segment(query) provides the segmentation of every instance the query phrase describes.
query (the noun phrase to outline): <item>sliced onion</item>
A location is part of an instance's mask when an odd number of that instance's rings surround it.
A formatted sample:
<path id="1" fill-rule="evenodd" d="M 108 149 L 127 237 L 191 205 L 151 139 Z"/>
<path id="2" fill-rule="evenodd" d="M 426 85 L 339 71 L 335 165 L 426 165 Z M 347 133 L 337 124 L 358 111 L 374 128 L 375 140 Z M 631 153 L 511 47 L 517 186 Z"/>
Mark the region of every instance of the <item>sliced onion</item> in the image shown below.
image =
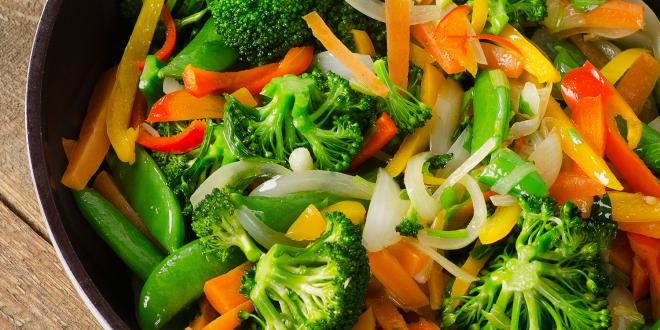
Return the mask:
<path id="1" fill-rule="evenodd" d="M 468 40 L 475 56 L 478 64 L 487 65 L 488 63 L 484 52 L 478 39 L 474 38 L 476 35 L 475 31 L 471 24 L 467 24 L 467 30 L 469 38 Z"/>
<path id="2" fill-rule="evenodd" d="M 500 194 L 506 194 L 523 179 L 529 174 L 536 171 L 536 169 L 533 165 L 526 163 L 526 164 L 515 167 L 509 174 L 504 176 L 498 180 L 492 187 L 491 185 L 491 190 Z"/>
<path id="3" fill-rule="evenodd" d="M 277 175 L 283 175 L 292 172 L 281 165 L 266 161 L 253 161 L 240 161 L 223 166 L 211 174 L 197 189 L 189 198 L 194 208 L 209 194 L 216 188 L 223 188 L 240 182 L 246 180 L 251 180 L 260 177 L 269 177 Z"/>
<path id="4" fill-rule="evenodd" d="M 456 81 L 452 79 L 447 79 L 442 86 L 439 91 L 436 103 L 434 107 L 434 112 L 429 124 L 430 126 L 430 148 L 433 153 L 440 154 L 446 153 L 452 145 L 451 137 L 458 126 L 460 109 L 464 93 L 462 86 Z"/>
<path id="5" fill-rule="evenodd" d="M 257 214 L 242 204 L 236 211 L 236 218 L 245 230 L 254 240 L 265 248 L 270 249 L 275 244 L 281 244 L 291 246 L 305 246 L 307 242 L 301 241 L 296 241 L 289 239 L 286 235 L 271 228 L 260 219 Z"/>
<path id="6" fill-rule="evenodd" d="M 508 206 L 515 205 L 517 202 L 517 198 L 511 195 L 494 195 L 490 197 L 490 200 L 494 206 Z"/>
<path id="7" fill-rule="evenodd" d="M 532 134 L 539 128 L 541 121 L 545 115 L 552 89 L 552 84 L 548 83 L 545 87 L 539 90 L 536 85 L 528 81 L 524 86 L 521 92 L 520 97 L 528 103 L 534 113 L 533 117 L 527 120 L 514 123 L 511 127 L 508 138 L 511 140 Z"/>
<path id="8" fill-rule="evenodd" d="M 473 216 L 466 228 L 467 232 L 467 236 L 460 238 L 439 238 L 430 236 L 425 230 L 420 231 L 418 236 L 420 243 L 436 249 L 451 250 L 461 249 L 475 241 L 478 237 L 478 233 L 487 218 L 487 211 L 485 199 L 477 181 L 469 175 L 463 175 L 459 182 L 464 186 L 470 195 L 474 209 Z"/>
<path id="9" fill-rule="evenodd" d="M 358 176 L 353 176 L 342 173 L 318 170 L 306 171 L 295 172 L 291 174 L 278 176 L 266 181 L 256 188 L 249 194 L 252 196 L 268 196 L 273 197 L 284 196 L 292 193 L 310 191 L 323 191 L 347 197 L 365 200 L 371 199 L 374 189 L 374 184 Z"/>
<path id="10" fill-rule="evenodd" d="M 150 125 L 147 123 L 145 122 L 141 124 L 141 126 L 146 132 L 155 137 L 160 137 L 159 132 Z"/>
<path id="11" fill-rule="evenodd" d="M 427 255 L 433 260 L 438 263 L 441 267 L 451 274 L 457 278 L 469 283 L 477 281 L 477 278 L 463 270 L 462 268 L 458 266 L 436 251 L 432 248 L 423 244 L 418 243 L 413 240 L 407 242 Z"/>
<path id="12" fill-rule="evenodd" d="M 561 169 L 563 159 L 563 155 L 561 147 L 561 142 L 559 136 L 555 130 L 552 130 L 546 137 L 545 139 L 536 145 L 534 150 L 530 155 L 528 159 L 534 163 L 539 173 L 548 187 L 552 186 L 556 179 Z"/>
<path id="13" fill-rule="evenodd" d="M 289 157 L 289 166 L 294 172 L 298 172 L 308 170 L 314 170 L 314 163 L 310 153 L 308 149 L 303 147 L 300 147 L 293 150 Z"/>
<path id="14" fill-rule="evenodd" d="M 555 34 L 561 38 L 565 38 L 577 34 L 586 33 L 611 39 L 617 39 L 625 37 L 635 33 L 639 29 L 607 28 L 603 28 L 585 27 L 586 21 L 585 14 L 579 12 L 572 6 L 567 6 L 563 0 L 546 0 L 548 14 L 544 21 L 544 25 L 549 29 L 551 33 Z"/>
<path id="15" fill-rule="evenodd" d="M 394 228 L 399 224 L 409 208 L 410 202 L 400 199 L 400 187 L 388 173 L 384 169 L 379 169 L 376 184 L 367 214 L 363 235 L 362 242 L 365 248 L 371 252 L 379 251 L 399 241 L 402 238 Z"/>
<path id="16" fill-rule="evenodd" d="M 433 220 L 436 216 L 440 208 L 439 201 L 435 199 L 429 194 L 423 181 L 423 166 L 426 161 L 434 155 L 430 151 L 413 156 L 408 162 L 404 174 L 404 182 L 406 190 L 412 204 L 416 211 L 421 223 L 426 224 Z"/>
<path id="17" fill-rule="evenodd" d="M 490 138 L 462 164 L 451 174 L 447 178 L 447 179 L 436 191 L 433 196 L 435 199 L 439 198 L 441 193 L 448 187 L 450 187 L 456 184 L 472 170 L 491 153 L 495 147 L 497 143 L 495 138 Z"/>
<path id="18" fill-rule="evenodd" d="M 452 159 L 448 162 L 445 168 L 439 170 L 436 174 L 441 177 L 447 177 L 469 158 L 470 154 L 469 151 L 464 148 L 464 144 L 466 143 L 467 135 L 467 130 L 464 130 L 452 145 L 447 152 L 453 155 Z"/>
<path id="19" fill-rule="evenodd" d="M 442 18 L 446 12 L 436 5 L 417 5 L 411 7 L 410 18 L 410 25 L 415 25 L 437 20 Z M 378 0 L 346 0 L 346 2 L 358 11 L 371 18 L 385 23 L 385 6 L 383 2 Z"/>
<path id="20" fill-rule="evenodd" d="M 660 116 L 659 116 L 649 123 L 648 126 L 649 126 L 657 131 L 660 131 Z"/>
<path id="21" fill-rule="evenodd" d="M 620 285 L 615 285 L 613 289 L 608 296 L 608 306 L 612 319 L 610 329 L 617 330 L 624 330 L 631 329 L 644 324 L 644 316 L 638 312 L 635 302 L 632 295 L 628 289 Z"/>
<path id="22" fill-rule="evenodd" d="M 175 79 L 170 77 L 165 77 L 163 81 L 163 93 L 168 94 L 179 90 L 183 90 L 185 87 Z"/>
<path id="23" fill-rule="evenodd" d="M 316 55 L 316 60 L 319 65 L 320 69 L 325 73 L 331 71 L 347 80 L 351 80 L 353 77 L 353 73 L 343 64 L 338 60 L 328 51 L 324 51 Z M 353 55 L 361 62 L 367 66 L 373 72 L 373 62 L 372 58 L 368 55 L 354 53 Z"/>
<path id="24" fill-rule="evenodd" d="M 652 48 L 656 59 L 660 61 L 660 22 L 652 9 L 642 0 L 629 0 L 632 2 L 640 4 L 644 7 L 644 28 L 629 37 L 624 38 L 616 41 L 631 48 Z"/>

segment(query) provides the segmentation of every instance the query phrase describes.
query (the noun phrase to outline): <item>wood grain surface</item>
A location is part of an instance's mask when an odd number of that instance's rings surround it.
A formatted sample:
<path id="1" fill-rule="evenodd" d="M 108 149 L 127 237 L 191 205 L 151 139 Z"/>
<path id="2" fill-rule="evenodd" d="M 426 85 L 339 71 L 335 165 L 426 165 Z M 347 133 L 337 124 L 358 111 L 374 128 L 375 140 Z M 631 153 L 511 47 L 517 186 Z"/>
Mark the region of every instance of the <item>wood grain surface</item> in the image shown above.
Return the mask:
<path id="1" fill-rule="evenodd" d="M 26 150 L 24 123 L 24 98 L 27 69 L 32 41 L 45 0 L 0 0 L 0 123 L 0 205 L 0 329 L 97 329 L 99 325 L 80 299 L 63 270 L 50 243 L 33 189 Z"/>

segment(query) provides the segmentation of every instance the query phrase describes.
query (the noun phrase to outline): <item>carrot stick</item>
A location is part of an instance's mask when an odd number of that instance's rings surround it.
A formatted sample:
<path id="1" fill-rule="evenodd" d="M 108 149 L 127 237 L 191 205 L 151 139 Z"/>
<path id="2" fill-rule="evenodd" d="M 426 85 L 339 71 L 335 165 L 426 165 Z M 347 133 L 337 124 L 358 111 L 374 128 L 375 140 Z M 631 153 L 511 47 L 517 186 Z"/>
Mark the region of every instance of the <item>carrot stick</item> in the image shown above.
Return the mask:
<path id="1" fill-rule="evenodd" d="M 387 113 L 382 113 L 376 121 L 376 131 L 366 142 L 358 153 L 351 162 L 349 169 L 353 170 L 361 165 L 384 147 L 397 133 L 397 127 L 393 121 Z"/>
<path id="2" fill-rule="evenodd" d="M 238 306 L 249 300 L 239 292 L 241 284 L 241 278 L 252 265 L 251 263 L 246 262 L 228 272 L 205 282 L 204 287 L 204 292 L 209 302 L 220 314 L 224 314 Z"/>
<path id="3" fill-rule="evenodd" d="M 245 302 L 217 318 L 213 321 L 203 328 L 203 330 L 233 330 L 241 324 L 242 320 L 239 319 L 239 312 L 244 311 L 250 313 L 254 312 L 254 307 L 251 301 L 245 301 Z"/>
<path id="4" fill-rule="evenodd" d="M 406 0 L 385 0 L 386 26 L 388 66 L 391 80 L 400 87 L 407 88 L 409 55 L 410 51 L 410 1 Z"/>
<path id="5" fill-rule="evenodd" d="M 660 239 L 660 222 L 656 221 L 650 222 L 636 222 L 632 223 L 628 222 L 618 222 L 618 226 L 620 230 L 630 233 L 634 233 L 657 239 Z"/>
<path id="6" fill-rule="evenodd" d="M 201 330 L 219 316 L 218 315 L 217 311 L 213 308 L 205 297 L 202 297 L 199 302 L 200 314 L 190 323 L 188 327 L 192 330 Z"/>
<path id="7" fill-rule="evenodd" d="M 446 280 L 445 274 L 444 274 L 441 266 L 437 263 L 433 263 L 428 281 L 428 285 L 430 305 L 431 309 L 436 310 L 440 309 L 442 305 L 444 299 L 444 295 Z"/>
<path id="8" fill-rule="evenodd" d="M 254 97 L 249 91 L 247 88 L 243 87 L 233 92 L 231 95 L 235 98 L 241 103 L 252 107 L 256 107 L 258 104 L 257 100 Z"/>
<path id="9" fill-rule="evenodd" d="M 209 71 L 194 67 L 191 65 L 186 66 L 182 74 L 182 78 L 186 89 L 193 95 L 197 97 L 201 97 L 216 92 L 230 92 L 246 86 L 249 82 L 260 78 L 277 70 L 278 64 L 274 63 L 236 72 L 219 72 Z"/>
<path id="10" fill-rule="evenodd" d="M 649 292 L 650 284 L 649 275 L 647 271 L 643 265 L 642 259 L 638 256 L 633 257 L 632 267 L 630 275 L 630 287 L 632 295 L 635 301 L 639 300 L 646 296 Z"/>
<path id="11" fill-rule="evenodd" d="M 624 99 L 630 106 L 636 114 L 640 113 L 647 99 L 652 92 L 660 75 L 660 64 L 654 57 L 647 53 L 643 53 L 632 65 L 618 83 L 616 88 Z"/>
<path id="12" fill-rule="evenodd" d="M 632 233 L 627 233 L 633 252 L 643 260 L 650 279 L 650 288 L 653 319 L 660 319 L 660 249 L 657 248 L 660 246 L 660 239 L 656 239 Z"/>
<path id="13" fill-rule="evenodd" d="M 374 314 L 372 308 L 367 308 L 365 312 L 360 316 L 357 322 L 352 328 L 352 330 L 375 330 L 376 328 L 376 322 Z"/>
<path id="14" fill-rule="evenodd" d="M 429 266 L 430 258 L 424 253 L 403 241 L 398 242 L 398 243 L 387 248 L 388 252 L 393 255 L 410 276 L 414 278 L 426 270 Z"/>
<path id="15" fill-rule="evenodd" d="M 406 309 L 416 309 L 425 306 L 429 304 L 428 298 L 413 279 L 406 271 L 392 254 L 386 250 L 382 250 L 377 252 L 369 252 L 368 254 L 371 271 L 374 276 L 384 287 L 389 294 Z"/>
<path id="16" fill-rule="evenodd" d="M 407 330 L 408 328 L 404 318 L 394 305 L 385 297 L 378 297 L 376 298 L 367 298 L 367 306 L 372 309 L 378 325 L 384 330 Z"/>

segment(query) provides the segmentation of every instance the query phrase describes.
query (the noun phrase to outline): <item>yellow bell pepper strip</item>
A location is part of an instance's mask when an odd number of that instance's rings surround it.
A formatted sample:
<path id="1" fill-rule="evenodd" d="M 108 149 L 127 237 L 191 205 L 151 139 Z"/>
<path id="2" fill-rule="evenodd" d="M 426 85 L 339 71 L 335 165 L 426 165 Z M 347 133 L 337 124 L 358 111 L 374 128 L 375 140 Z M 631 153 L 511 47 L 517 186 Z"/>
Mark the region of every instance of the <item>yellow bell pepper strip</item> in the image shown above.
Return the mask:
<path id="1" fill-rule="evenodd" d="M 507 25 L 501 33 L 500 36 L 509 41 L 519 49 L 525 60 L 524 66 L 526 71 L 535 76 L 539 83 L 551 82 L 552 83 L 559 82 L 561 79 L 560 73 L 542 52 L 511 25 Z"/>
<path id="2" fill-rule="evenodd" d="M 401 145 L 386 168 L 386 170 L 390 176 L 395 177 L 402 173 L 406 166 L 409 159 L 414 155 L 427 149 L 429 144 L 430 129 L 428 124 L 423 127 L 419 128 L 412 134 L 405 137 Z M 439 90 L 445 80 L 441 72 L 428 62 L 424 69 L 421 85 L 421 101 L 433 108 L 435 105 Z"/>
<path id="3" fill-rule="evenodd" d="M 660 239 L 660 222 L 656 221 L 650 222 L 637 222 L 633 223 L 629 222 L 618 222 L 618 226 L 620 230 L 631 233 L 635 233 L 641 235 L 658 239 Z"/>
<path id="4" fill-rule="evenodd" d="M 637 59 L 619 82 L 616 87 L 621 96 L 637 115 L 640 114 L 649 96 L 653 91 L 660 76 L 660 64 L 653 56 L 648 53 L 644 53 Z"/>
<path id="5" fill-rule="evenodd" d="M 367 308 L 364 313 L 362 313 L 358 319 L 357 324 L 353 325 L 352 330 L 376 330 L 376 320 L 372 308 Z"/>
<path id="6" fill-rule="evenodd" d="M 648 50 L 643 49 L 639 48 L 631 48 L 633 49 L 628 49 L 618 54 L 603 67 L 600 70 L 603 76 L 612 84 L 616 84 L 616 83 L 642 54 L 648 53 Z"/>
<path id="7" fill-rule="evenodd" d="M 612 205 L 612 211 L 614 220 L 618 222 L 660 222 L 660 201 L 657 197 L 648 196 L 638 193 L 616 192 L 610 192 L 609 195 Z"/>
<path id="8" fill-rule="evenodd" d="M 408 63 L 410 48 L 410 9 L 411 4 L 409 0 L 385 0 L 386 31 L 388 66 L 388 70 L 390 77 L 394 84 L 404 88 L 408 87 Z"/>
<path id="9" fill-rule="evenodd" d="M 410 47 L 410 62 L 415 65 L 421 68 L 425 68 L 427 64 L 436 62 L 435 61 L 432 56 L 423 48 L 411 42 Z"/>
<path id="10" fill-rule="evenodd" d="M 361 86 L 378 96 L 384 97 L 389 93 L 389 89 L 368 67 L 358 60 L 356 56 L 336 37 L 320 16 L 315 12 L 311 12 L 303 17 L 315 37 L 335 58 L 352 72 Z"/>
<path id="11" fill-rule="evenodd" d="M 513 205 L 497 207 L 495 212 L 484 224 L 479 231 L 479 238 L 482 244 L 491 244 L 496 242 L 507 236 L 517 222 L 521 211 L 520 207 L 516 204 Z"/>
<path id="12" fill-rule="evenodd" d="M 442 268 L 438 263 L 433 263 L 429 277 L 428 284 L 430 306 L 432 310 L 439 310 L 442 306 L 444 295 L 446 283 L 446 276 L 443 272 Z"/>
<path id="13" fill-rule="evenodd" d="M 311 203 L 299 216 L 295 222 L 290 226 L 285 236 L 296 241 L 309 241 L 317 239 L 322 234 L 326 228 L 326 223 L 324 218 L 320 211 Z"/>
<path id="14" fill-rule="evenodd" d="M 489 0 L 475 0 L 473 4 L 473 11 L 471 20 L 471 24 L 476 34 L 481 33 L 485 25 L 488 15 L 488 10 Z"/>
<path id="15" fill-rule="evenodd" d="M 484 266 L 489 259 L 492 252 L 479 259 L 475 259 L 471 256 L 467 259 L 461 268 L 463 271 L 476 277 L 477 275 Z M 452 286 L 450 293 L 450 297 L 458 297 L 466 295 L 472 282 L 467 282 L 460 279 L 456 278 Z"/>
<path id="16" fill-rule="evenodd" d="M 356 50 L 357 53 L 365 55 L 374 56 L 376 55 L 375 49 L 371 40 L 369 36 L 365 31 L 361 30 L 353 29 L 352 33 L 355 44 Z"/>
<path id="17" fill-rule="evenodd" d="M 587 175 L 609 188 L 615 190 L 622 190 L 623 187 L 614 174 L 609 168 L 605 162 L 589 145 L 581 136 L 568 117 L 563 111 L 557 101 L 550 97 L 546 112 L 546 116 L 554 119 L 557 128 L 560 134 L 562 149 L 572 160 L 579 164 L 581 168 Z"/>
<path id="18" fill-rule="evenodd" d="M 254 96 L 253 96 L 247 88 L 243 87 L 230 94 L 230 95 L 237 99 L 236 100 L 245 105 L 247 105 L 251 107 L 257 107 L 258 103 Z"/>
<path id="19" fill-rule="evenodd" d="M 185 90 L 180 90 L 164 96 L 154 103 L 146 120 L 148 123 L 178 121 L 211 118 L 217 119 L 222 117 L 225 103 L 225 99 L 221 96 L 217 95 L 208 95 L 204 97 L 198 98 L 190 94 Z"/>
<path id="20" fill-rule="evenodd" d="M 322 212 L 340 212 L 344 214 L 352 223 L 358 225 L 364 223 L 366 212 L 365 206 L 356 201 L 341 201 L 325 208 Z"/>
<path id="21" fill-rule="evenodd" d="M 369 252 L 368 255 L 371 272 L 376 279 L 382 284 L 385 289 L 404 309 L 413 310 L 426 306 L 429 302 L 427 296 L 394 256 L 386 249 L 376 252 Z"/>
<path id="22" fill-rule="evenodd" d="M 110 145 L 105 124 L 106 118 L 106 107 L 109 101 L 111 92 L 114 84 L 116 67 L 103 73 L 97 83 L 88 106 L 87 113 L 83 122 L 78 141 L 69 158 L 68 164 L 61 180 L 62 184 L 72 189 L 77 190 L 83 189 L 91 178 L 99 168 L 103 161 Z"/>
<path id="23" fill-rule="evenodd" d="M 439 186 L 443 184 L 446 180 L 446 179 L 438 177 L 425 175 L 423 177 L 423 181 L 425 185 L 435 186 Z"/>
<path id="24" fill-rule="evenodd" d="M 109 139 L 118 157 L 122 161 L 131 164 L 135 161 L 135 144 L 138 134 L 137 130 L 129 126 L 132 107 L 139 79 L 140 73 L 136 63 L 146 57 L 159 19 L 163 4 L 163 0 L 144 0 L 141 11 L 117 69 L 116 78 L 107 109 L 107 118 L 106 122 Z"/>

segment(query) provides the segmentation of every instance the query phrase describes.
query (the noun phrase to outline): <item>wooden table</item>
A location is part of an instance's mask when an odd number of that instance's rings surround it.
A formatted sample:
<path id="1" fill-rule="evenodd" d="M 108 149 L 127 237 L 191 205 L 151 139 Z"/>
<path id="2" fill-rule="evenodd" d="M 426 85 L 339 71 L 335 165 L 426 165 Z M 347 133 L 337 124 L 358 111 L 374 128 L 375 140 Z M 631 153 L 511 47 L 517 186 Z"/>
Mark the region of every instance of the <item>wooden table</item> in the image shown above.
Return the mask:
<path id="1" fill-rule="evenodd" d="M 95 329 L 100 327 L 77 294 L 62 268 L 51 244 L 33 189 L 26 149 L 24 125 L 24 100 L 26 76 L 31 45 L 41 11 L 45 0 L 0 0 L 0 124 L 0 212 L 0 329 L 59 329 L 63 328 L 78 329 Z"/>

